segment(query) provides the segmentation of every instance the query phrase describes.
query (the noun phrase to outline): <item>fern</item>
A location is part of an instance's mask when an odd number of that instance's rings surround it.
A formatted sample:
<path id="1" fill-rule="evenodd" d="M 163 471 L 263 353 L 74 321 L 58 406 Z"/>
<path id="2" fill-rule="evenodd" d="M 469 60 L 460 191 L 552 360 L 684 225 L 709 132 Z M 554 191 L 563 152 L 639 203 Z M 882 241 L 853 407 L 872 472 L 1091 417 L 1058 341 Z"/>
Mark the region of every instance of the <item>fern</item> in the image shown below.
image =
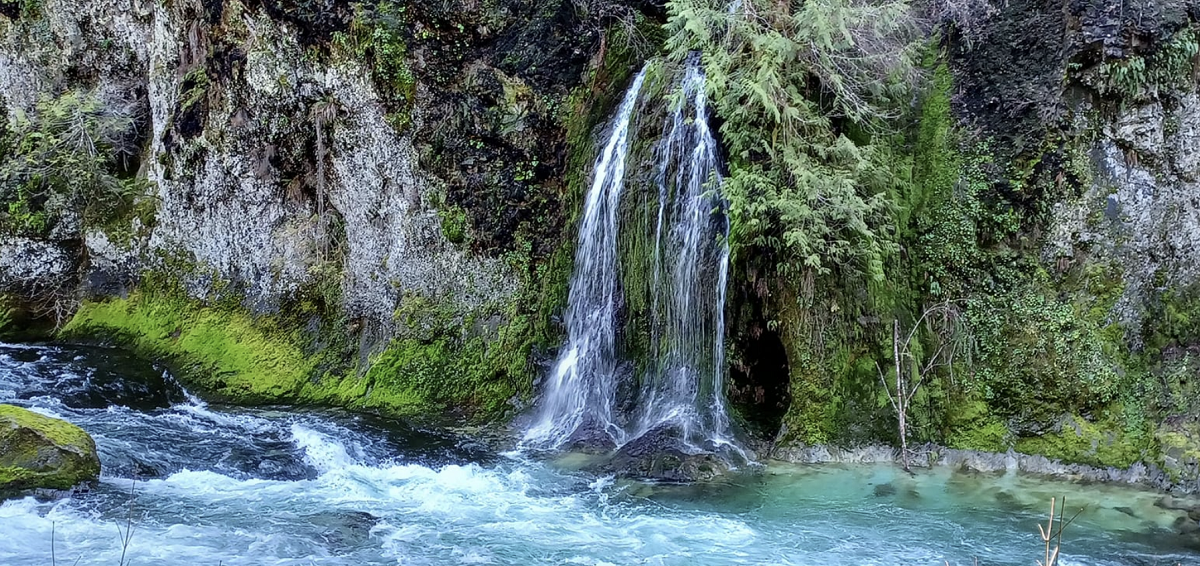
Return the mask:
<path id="1" fill-rule="evenodd" d="M 789 4 L 763 0 L 743 0 L 730 5 L 724 0 L 670 0 L 667 49 L 673 59 L 681 61 L 695 50 L 703 53 L 710 97 L 724 122 L 720 131 L 731 158 L 727 190 L 733 223 L 731 241 L 735 249 L 751 245 L 784 251 L 783 271 L 798 265 L 822 275 L 836 269 L 846 273 L 865 273 L 877 280 L 883 278 L 883 257 L 895 249 L 891 194 L 897 178 L 888 153 L 874 145 L 874 140 L 889 133 L 891 122 L 901 114 L 917 75 L 914 62 L 919 34 L 906 1 L 811 0 Z M 862 132 L 865 139 L 850 140 L 849 130 Z"/>

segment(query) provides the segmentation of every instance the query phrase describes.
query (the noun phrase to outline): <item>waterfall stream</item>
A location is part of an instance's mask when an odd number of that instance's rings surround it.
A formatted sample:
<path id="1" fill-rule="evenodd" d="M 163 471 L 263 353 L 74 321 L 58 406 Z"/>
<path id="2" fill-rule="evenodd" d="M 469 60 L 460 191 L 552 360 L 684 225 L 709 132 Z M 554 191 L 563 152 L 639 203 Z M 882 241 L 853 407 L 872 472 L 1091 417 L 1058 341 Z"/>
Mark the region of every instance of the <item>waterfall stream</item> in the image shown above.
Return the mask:
<path id="1" fill-rule="evenodd" d="M 604 432 L 617 447 L 657 429 L 678 437 L 688 452 L 732 451 L 746 457 L 733 440 L 724 400 L 724 306 L 729 261 L 727 207 L 719 191 L 721 182 L 717 143 L 709 129 L 704 75 L 697 57 L 690 58 L 674 86 L 677 95 L 653 151 L 657 169 L 652 177 L 626 174 L 627 162 L 638 161 L 629 151 L 636 136 L 637 107 L 647 70 L 641 70 L 631 83 L 610 127 L 608 138 L 594 165 L 592 184 L 586 199 L 566 317 L 568 338 L 543 392 L 536 421 L 526 434 L 525 444 L 541 448 L 559 448 L 581 433 Z M 653 178 L 658 201 L 653 238 L 649 296 L 649 350 L 638 374 L 627 378 L 637 380 L 629 403 L 620 401 L 617 350 L 621 269 L 635 269 L 620 264 L 617 244 L 622 235 L 620 208 L 628 179 Z M 628 414 L 618 414 L 617 407 L 627 407 Z"/>
<path id="2" fill-rule="evenodd" d="M 526 441 L 532 445 L 552 448 L 560 445 L 588 419 L 619 443 L 625 440 L 624 430 L 613 421 L 616 390 L 615 362 L 616 324 L 618 292 L 617 269 L 618 209 L 624 184 L 626 161 L 631 140 L 630 131 L 636 105 L 646 74 L 644 67 L 634 78 L 618 110 L 608 138 L 594 166 L 592 185 L 587 195 L 569 296 L 566 322 L 569 338 L 548 381 L 541 403 L 537 423 L 527 432 Z"/>
<path id="3" fill-rule="evenodd" d="M 659 200 L 653 255 L 651 353 L 658 357 L 644 383 L 635 434 L 643 434 L 661 426 L 679 425 L 682 438 L 696 450 L 734 446 L 724 403 L 724 308 L 729 259 L 726 205 L 715 189 L 721 185 L 717 143 L 708 127 L 704 76 L 697 59 L 689 60 L 678 88 L 681 100 L 670 113 L 658 153 L 659 170 L 657 179 Z"/>

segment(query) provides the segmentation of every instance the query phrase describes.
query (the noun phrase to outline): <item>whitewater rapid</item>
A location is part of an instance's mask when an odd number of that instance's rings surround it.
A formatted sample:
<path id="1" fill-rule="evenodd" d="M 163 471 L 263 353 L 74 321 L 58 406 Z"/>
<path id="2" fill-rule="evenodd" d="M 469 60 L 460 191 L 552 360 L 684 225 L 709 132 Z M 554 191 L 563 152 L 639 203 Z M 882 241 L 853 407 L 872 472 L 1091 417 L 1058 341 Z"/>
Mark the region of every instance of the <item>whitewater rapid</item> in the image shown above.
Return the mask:
<path id="1" fill-rule="evenodd" d="M 1196 563 L 1197 554 L 1167 533 L 1172 518 L 1152 505 L 1158 495 L 1100 486 L 1069 486 L 1014 477 L 989 479 L 940 472 L 910 477 L 889 466 L 793 468 L 774 466 L 763 472 L 697 485 L 657 485 L 623 481 L 557 467 L 514 454 L 500 455 L 467 439 L 357 415 L 272 408 L 240 409 L 207 405 L 184 392 L 165 372 L 114 350 L 62 347 L 0 347 L 0 399 L 78 423 L 95 436 L 105 469 L 98 487 L 67 499 L 41 501 L 29 496 L 0 503 L 0 566 L 27 566 L 57 564 L 116 565 L 123 551 L 118 533 L 131 519 L 134 529 L 127 555 L 135 565 L 530 565 L 885 565 L 974 564 L 1030 564 L 1039 548 L 1034 527 L 1045 499 L 1062 494 L 1096 503 L 1068 539 L 1066 566 Z"/>

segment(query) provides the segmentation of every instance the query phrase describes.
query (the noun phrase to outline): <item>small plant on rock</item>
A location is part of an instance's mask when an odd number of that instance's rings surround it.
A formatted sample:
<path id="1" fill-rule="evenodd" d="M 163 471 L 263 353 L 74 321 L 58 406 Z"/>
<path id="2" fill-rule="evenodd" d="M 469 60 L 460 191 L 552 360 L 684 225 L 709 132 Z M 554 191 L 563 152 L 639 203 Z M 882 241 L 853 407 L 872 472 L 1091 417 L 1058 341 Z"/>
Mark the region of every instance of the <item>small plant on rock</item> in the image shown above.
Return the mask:
<path id="1" fill-rule="evenodd" d="M 10 136 L 9 150 L 0 161 L 0 229 L 35 236 L 43 236 L 65 217 L 75 215 L 91 218 L 103 218 L 136 195 L 141 187 L 130 175 L 121 175 L 131 169 L 140 150 L 135 103 L 119 98 L 103 97 L 94 92 L 73 91 L 56 98 L 43 98 L 30 113 L 18 112 Z"/>

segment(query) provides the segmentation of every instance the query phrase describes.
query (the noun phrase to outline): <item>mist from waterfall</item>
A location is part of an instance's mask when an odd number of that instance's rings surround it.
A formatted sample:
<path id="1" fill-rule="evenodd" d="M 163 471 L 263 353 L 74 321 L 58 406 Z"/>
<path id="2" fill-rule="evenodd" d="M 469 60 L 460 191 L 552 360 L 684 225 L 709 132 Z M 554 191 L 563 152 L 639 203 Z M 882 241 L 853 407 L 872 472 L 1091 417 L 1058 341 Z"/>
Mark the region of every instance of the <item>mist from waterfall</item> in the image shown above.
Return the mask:
<path id="1" fill-rule="evenodd" d="M 566 315 L 568 340 L 546 382 L 533 425 L 528 430 L 523 444 L 539 448 L 557 449 L 578 436 L 603 431 L 617 447 L 657 429 L 678 437 L 690 452 L 734 451 L 745 456 L 733 440 L 724 398 L 724 309 L 729 260 L 727 206 L 720 194 L 719 150 L 708 124 L 705 78 L 697 57 L 692 57 L 673 86 L 675 93 L 660 137 L 654 145 L 654 172 L 625 171 L 638 160 L 630 153 L 636 134 L 638 104 L 647 70 L 643 69 L 634 79 L 616 113 L 606 141 L 594 165 L 592 183 L 586 199 Z M 622 195 L 646 190 L 657 198 L 649 276 L 649 352 L 634 374 L 619 374 L 618 339 L 622 300 L 619 248 Z M 629 186 L 625 184 L 650 178 L 653 186 Z M 617 399 L 623 391 L 633 399 Z M 622 385 L 622 378 L 636 381 Z"/>

